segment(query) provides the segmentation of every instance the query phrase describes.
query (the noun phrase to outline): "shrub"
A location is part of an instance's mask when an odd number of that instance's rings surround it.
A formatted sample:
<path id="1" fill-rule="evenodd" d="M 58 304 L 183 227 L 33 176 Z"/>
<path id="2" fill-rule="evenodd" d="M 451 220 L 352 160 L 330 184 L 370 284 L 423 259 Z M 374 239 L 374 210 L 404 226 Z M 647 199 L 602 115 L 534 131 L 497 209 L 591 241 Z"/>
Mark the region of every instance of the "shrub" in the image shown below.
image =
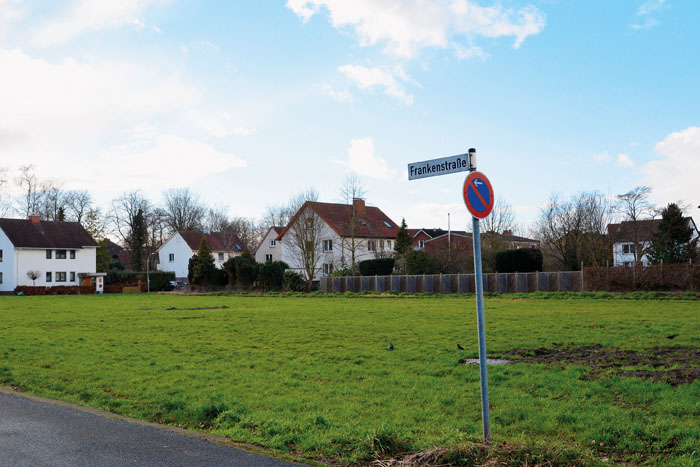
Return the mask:
<path id="1" fill-rule="evenodd" d="M 258 274 L 258 264 L 250 252 L 247 249 L 242 255 L 231 258 L 224 263 L 223 267 L 228 275 L 228 281 L 229 285 L 234 285 L 238 288 L 251 288 L 256 279 Z"/>
<path id="2" fill-rule="evenodd" d="M 498 252 L 496 255 L 496 271 L 505 273 L 542 271 L 543 261 L 541 250 L 529 248 L 518 249 Z"/>
<path id="3" fill-rule="evenodd" d="M 279 261 L 273 262 L 267 261 L 269 262 L 262 263 L 258 265 L 258 273 L 257 275 L 259 284 L 265 291 L 278 290 L 283 287 L 284 273 L 288 266 L 286 263 Z"/>
<path id="4" fill-rule="evenodd" d="M 14 289 L 15 295 L 21 292 L 25 295 L 63 295 L 86 294 L 95 294 L 95 286 L 54 286 L 50 287 L 36 286 L 19 286 Z"/>
<path id="5" fill-rule="evenodd" d="M 125 286 L 137 286 L 140 282 L 145 288 L 147 284 L 147 273 L 145 272 L 124 271 L 110 270 L 105 277 L 105 287 L 110 286 L 117 286 L 117 288 L 109 290 L 117 290 L 121 291 L 121 288 Z M 150 279 L 150 290 L 155 291 L 161 290 L 171 281 L 175 281 L 175 273 L 170 271 L 151 271 L 148 275 Z"/>
<path id="6" fill-rule="evenodd" d="M 438 273 L 438 266 L 434 259 L 431 258 L 428 254 L 421 250 L 413 250 L 406 253 L 405 264 L 406 274 L 411 275 L 430 274 L 434 274 Z"/>
<path id="7" fill-rule="evenodd" d="M 296 272 L 288 270 L 284 272 L 283 281 L 283 286 L 286 291 L 300 292 L 304 291 L 306 283 L 300 274 L 296 273 Z"/>
<path id="8" fill-rule="evenodd" d="M 385 275 L 391 275 L 394 267 L 394 258 L 378 258 L 376 259 L 366 260 L 359 263 L 360 274 L 364 276 Z"/>

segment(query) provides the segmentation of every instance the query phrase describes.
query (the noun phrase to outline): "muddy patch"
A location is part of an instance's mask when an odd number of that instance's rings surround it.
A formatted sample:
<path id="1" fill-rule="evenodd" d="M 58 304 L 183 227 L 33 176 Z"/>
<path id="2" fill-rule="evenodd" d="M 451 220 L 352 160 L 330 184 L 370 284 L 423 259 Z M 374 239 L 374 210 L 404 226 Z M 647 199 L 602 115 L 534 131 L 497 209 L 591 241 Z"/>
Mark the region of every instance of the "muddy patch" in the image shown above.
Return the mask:
<path id="1" fill-rule="evenodd" d="M 516 362 L 531 363 L 579 365 L 589 367 L 595 374 L 604 370 L 617 369 L 618 375 L 636 377 L 662 382 L 666 382 L 674 386 L 681 384 L 689 384 L 700 378 L 700 349 L 693 347 L 658 347 L 642 350 L 626 350 L 613 347 L 604 347 L 600 345 L 593 345 L 576 347 L 555 345 L 551 348 L 517 349 L 507 352 L 505 358 Z M 644 367 L 629 371 L 628 367 Z"/>

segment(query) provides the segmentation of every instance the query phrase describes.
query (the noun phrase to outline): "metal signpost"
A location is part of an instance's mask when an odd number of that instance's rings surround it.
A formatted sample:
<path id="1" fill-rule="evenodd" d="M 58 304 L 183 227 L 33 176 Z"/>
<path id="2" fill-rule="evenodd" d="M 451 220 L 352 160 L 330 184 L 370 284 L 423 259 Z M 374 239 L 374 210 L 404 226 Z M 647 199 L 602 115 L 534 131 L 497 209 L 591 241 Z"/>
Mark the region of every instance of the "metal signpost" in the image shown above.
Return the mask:
<path id="1" fill-rule="evenodd" d="M 475 271 L 476 304 L 477 312 L 478 339 L 481 391 L 481 401 L 484 443 L 489 445 L 491 439 L 490 428 L 490 421 L 485 334 L 482 263 L 479 219 L 483 219 L 491 213 L 495 199 L 493 189 L 489 180 L 483 173 L 476 171 L 476 149 L 470 148 L 467 154 L 408 164 L 408 175 L 410 180 L 459 172 L 469 170 L 470 174 L 466 177 L 463 188 L 463 196 L 466 207 L 473 216 L 473 236 Z"/>

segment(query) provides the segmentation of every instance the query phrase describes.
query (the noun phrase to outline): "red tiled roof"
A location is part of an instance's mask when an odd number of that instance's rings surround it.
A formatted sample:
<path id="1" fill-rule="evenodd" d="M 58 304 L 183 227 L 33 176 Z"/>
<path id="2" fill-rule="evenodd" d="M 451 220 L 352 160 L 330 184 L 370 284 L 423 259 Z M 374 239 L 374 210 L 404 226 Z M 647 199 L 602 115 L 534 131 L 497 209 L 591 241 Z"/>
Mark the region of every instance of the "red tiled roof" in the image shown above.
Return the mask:
<path id="1" fill-rule="evenodd" d="M 277 238 L 281 239 L 304 209 L 310 208 L 332 229 L 341 237 L 348 237 L 353 235 L 351 221 L 353 205 L 306 201 Z M 396 238 L 399 226 L 378 208 L 371 206 L 359 206 L 356 211 L 354 237 L 361 238 L 381 238 L 392 239 Z"/>
<path id="2" fill-rule="evenodd" d="M 197 251 L 200 246 L 202 238 L 206 238 L 207 245 L 214 251 L 227 251 L 242 252 L 247 248 L 236 235 L 232 233 L 214 232 L 207 234 L 200 231 L 181 231 L 179 233 L 193 251 Z"/>
<path id="3" fill-rule="evenodd" d="M 85 247 L 98 247 L 97 243 L 78 222 L 44 221 L 35 223 L 29 220 L 21 219 L 13 219 L 1 218 L 0 223 L 0 228 L 7 236 L 14 246 L 20 248 L 77 249 Z"/>
<path id="4" fill-rule="evenodd" d="M 638 241 L 642 242 L 649 241 L 654 234 L 658 233 L 659 229 L 660 219 L 651 219 L 647 220 L 640 220 L 635 222 L 631 221 L 624 221 L 618 224 L 608 224 L 608 234 L 613 241 L 613 242 L 626 241 L 634 241 L 634 230 L 637 229 Z"/>

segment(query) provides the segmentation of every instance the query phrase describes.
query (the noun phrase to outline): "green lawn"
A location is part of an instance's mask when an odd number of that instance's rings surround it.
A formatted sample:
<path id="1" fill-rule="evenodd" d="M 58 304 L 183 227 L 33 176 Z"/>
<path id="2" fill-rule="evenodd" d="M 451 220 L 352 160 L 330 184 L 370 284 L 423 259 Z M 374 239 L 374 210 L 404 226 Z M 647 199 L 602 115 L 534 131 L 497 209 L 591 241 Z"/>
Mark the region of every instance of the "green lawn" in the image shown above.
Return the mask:
<path id="1" fill-rule="evenodd" d="M 459 447 L 468 464 L 465 447 L 480 440 L 479 369 L 458 363 L 460 359 L 478 356 L 474 298 L 378 298 L 241 296 L 107 295 L 51 297 L 0 297 L 0 385 L 144 419 L 210 431 L 235 441 L 255 444 L 281 453 L 353 463 L 441 446 Z M 523 363 L 489 368 L 493 444 L 507 444 L 513 463 L 521 456 L 536 456 L 553 463 L 622 462 L 700 466 L 700 381 L 677 385 L 620 375 L 619 370 L 670 369 L 663 366 L 592 367 L 565 363 L 543 364 Z M 648 354 L 656 347 L 700 347 L 700 301 L 559 299 L 486 299 L 486 336 L 489 355 L 506 357 L 514 349 L 565 348 L 595 344 Z M 390 340 L 396 350 L 386 350 Z M 458 352 L 457 342 L 467 349 Z"/>

